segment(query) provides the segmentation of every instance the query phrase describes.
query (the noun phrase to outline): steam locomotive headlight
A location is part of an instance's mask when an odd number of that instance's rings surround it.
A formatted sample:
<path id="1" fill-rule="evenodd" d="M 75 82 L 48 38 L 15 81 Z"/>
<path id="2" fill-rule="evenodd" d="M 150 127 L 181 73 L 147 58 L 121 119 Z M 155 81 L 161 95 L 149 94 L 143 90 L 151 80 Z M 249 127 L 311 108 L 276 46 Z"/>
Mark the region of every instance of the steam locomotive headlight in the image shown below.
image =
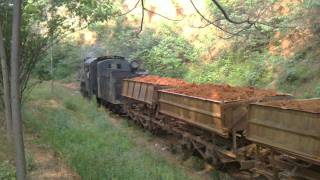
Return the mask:
<path id="1" fill-rule="evenodd" d="M 131 61 L 130 65 L 132 69 L 138 69 L 140 65 L 136 60 L 132 61 Z"/>

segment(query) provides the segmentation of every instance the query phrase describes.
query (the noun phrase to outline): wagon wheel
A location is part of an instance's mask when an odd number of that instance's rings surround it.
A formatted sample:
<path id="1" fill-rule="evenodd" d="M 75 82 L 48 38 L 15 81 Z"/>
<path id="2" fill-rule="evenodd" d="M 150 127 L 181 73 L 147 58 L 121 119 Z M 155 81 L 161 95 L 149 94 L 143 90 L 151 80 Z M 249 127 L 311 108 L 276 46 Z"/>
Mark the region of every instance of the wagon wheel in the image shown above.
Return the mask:
<path id="1" fill-rule="evenodd" d="M 131 112 L 129 111 L 127 111 L 127 114 L 129 118 L 128 119 L 133 121 L 133 116 Z"/>
<path id="2" fill-rule="evenodd" d="M 206 152 L 207 153 L 211 154 L 210 155 L 210 158 L 209 159 L 210 163 L 214 165 L 217 169 L 221 169 L 221 170 L 225 168 L 224 164 L 221 161 L 221 159 L 217 151 L 213 148 L 212 149 L 210 148 L 211 149 L 208 148 Z"/>
<path id="3" fill-rule="evenodd" d="M 148 130 L 152 133 L 154 133 L 156 131 L 156 127 L 154 123 L 153 124 L 151 120 L 149 123 L 149 125 Z"/>
<path id="4" fill-rule="evenodd" d="M 208 157 L 206 153 L 205 154 L 206 149 L 205 146 L 204 146 L 205 150 L 200 149 L 204 147 L 199 147 L 204 145 L 198 145 L 200 144 L 198 143 L 193 140 L 191 140 L 192 143 L 195 150 L 206 160 L 208 160 Z"/>
<path id="5" fill-rule="evenodd" d="M 130 115 L 129 115 L 132 120 L 135 124 L 138 124 L 138 121 L 136 116 L 131 112 L 130 111 Z"/>
<path id="6" fill-rule="evenodd" d="M 115 105 L 114 108 L 114 112 L 117 114 L 121 115 L 122 111 L 122 110 L 121 106 L 117 105 Z"/>
<path id="7" fill-rule="evenodd" d="M 233 172 L 228 172 L 229 175 L 234 178 L 238 180 L 238 179 L 241 180 L 249 180 L 247 179 L 254 180 L 275 180 L 275 179 L 261 174 L 257 175 L 252 174 L 252 172 L 246 171 L 235 171 Z"/>
<path id="8" fill-rule="evenodd" d="M 144 118 L 142 118 L 144 122 L 144 128 L 148 130 L 151 130 L 150 120 L 148 120 Z"/>
<path id="9" fill-rule="evenodd" d="M 272 177 L 268 176 L 269 175 L 259 174 L 252 174 L 251 178 L 249 179 L 258 180 L 273 180 L 276 178 Z"/>
<path id="10" fill-rule="evenodd" d="M 143 128 L 147 130 L 148 129 L 148 125 L 145 119 L 141 117 L 138 117 L 138 120 L 140 124 L 142 127 Z"/>
<path id="11" fill-rule="evenodd" d="M 179 149 L 183 150 L 182 151 L 182 156 L 183 154 L 182 159 L 183 161 L 188 159 L 192 156 L 193 152 L 192 144 L 189 139 L 182 136 L 182 138 L 179 142 Z"/>
<path id="12" fill-rule="evenodd" d="M 150 132 L 155 135 L 159 136 L 165 134 L 166 132 L 161 126 L 151 121 L 150 124 Z"/>
<path id="13" fill-rule="evenodd" d="M 216 167 L 220 165 L 218 164 L 221 164 L 220 159 L 216 153 L 214 152 L 215 151 L 209 148 L 206 148 L 205 153 L 206 159 L 208 162 Z"/>

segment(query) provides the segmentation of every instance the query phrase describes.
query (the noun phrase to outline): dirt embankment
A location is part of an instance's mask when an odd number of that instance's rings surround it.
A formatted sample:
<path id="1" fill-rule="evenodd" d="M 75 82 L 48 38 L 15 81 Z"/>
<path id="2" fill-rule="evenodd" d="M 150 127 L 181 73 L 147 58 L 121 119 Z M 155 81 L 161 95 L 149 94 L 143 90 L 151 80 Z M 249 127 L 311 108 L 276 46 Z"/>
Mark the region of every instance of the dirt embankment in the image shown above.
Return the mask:
<path id="1" fill-rule="evenodd" d="M 192 84 L 190 85 L 185 86 L 182 88 L 168 90 L 175 93 L 182 94 L 199 97 L 209 99 L 222 101 L 231 101 L 251 99 L 263 99 L 264 97 L 275 96 L 278 94 L 275 91 L 258 89 L 250 87 L 234 87 L 227 85 L 202 84 L 198 85 L 196 84 Z"/>
<path id="2" fill-rule="evenodd" d="M 181 79 L 172 78 L 156 76 L 157 75 L 146 75 L 148 76 L 143 76 L 132 78 L 131 80 L 147 83 L 149 83 L 164 86 L 173 86 L 171 87 L 178 86 L 184 86 L 190 84 Z"/>
<path id="3" fill-rule="evenodd" d="M 316 113 L 320 113 L 320 99 L 316 99 L 318 100 L 288 100 L 276 101 L 264 103 L 264 104 L 272 106 L 274 106 L 286 109 L 291 109 L 304 111 Z"/>

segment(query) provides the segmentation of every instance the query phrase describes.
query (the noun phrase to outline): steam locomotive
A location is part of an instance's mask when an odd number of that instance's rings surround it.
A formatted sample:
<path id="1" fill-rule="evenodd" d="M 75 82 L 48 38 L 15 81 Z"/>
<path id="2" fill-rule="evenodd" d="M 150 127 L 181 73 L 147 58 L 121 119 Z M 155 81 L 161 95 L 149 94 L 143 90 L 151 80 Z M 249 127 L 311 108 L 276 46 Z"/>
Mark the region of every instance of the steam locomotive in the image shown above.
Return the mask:
<path id="1" fill-rule="evenodd" d="M 262 98 L 252 98 L 237 100 L 213 100 L 176 92 L 171 89 L 180 88 L 173 84 L 169 85 L 155 82 L 146 82 L 137 80 L 136 77 L 145 76 L 147 72 L 140 69 L 138 61 L 130 61 L 123 57 L 117 56 L 105 56 L 101 57 L 92 57 L 84 59 L 81 74 L 81 94 L 86 97 L 96 97 L 98 104 L 104 105 L 117 113 L 126 113 L 131 120 L 154 133 L 164 132 L 177 137 L 182 148 L 193 152 L 220 169 L 230 172 L 237 172 L 236 179 L 304 179 L 313 180 L 320 179 L 320 111 L 298 109 L 293 107 L 282 107 L 281 102 L 306 105 L 311 104 L 320 106 L 320 99 L 297 100 L 286 94 L 277 94 Z"/>
<path id="2" fill-rule="evenodd" d="M 146 74 L 147 72 L 139 70 L 139 63 L 136 61 L 129 61 L 123 57 L 119 56 L 104 56 L 100 57 L 91 57 L 85 58 L 82 65 L 80 82 L 80 90 L 83 96 L 89 98 L 95 96 L 99 105 L 103 104 L 111 109 L 112 111 L 119 112 L 121 111 L 122 101 L 121 91 L 122 87 L 122 80 L 126 78 L 134 77 L 139 75 Z"/>

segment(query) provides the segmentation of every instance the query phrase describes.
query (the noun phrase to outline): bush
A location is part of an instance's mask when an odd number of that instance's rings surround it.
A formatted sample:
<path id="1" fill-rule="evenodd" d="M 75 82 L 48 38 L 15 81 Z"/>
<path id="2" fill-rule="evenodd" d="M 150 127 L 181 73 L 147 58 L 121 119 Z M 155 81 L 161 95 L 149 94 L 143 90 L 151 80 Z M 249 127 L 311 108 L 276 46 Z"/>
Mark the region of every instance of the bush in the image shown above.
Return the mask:
<path id="1" fill-rule="evenodd" d="M 38 63 L 33 71 L 34 78 L 35 77 L 36 77 L 41 80 L 49 80 L 53 79 L 60 80 L 64 79 L 69 78 L 78 70 L 80 65 L 82 62 L 82 56 L 83 52 L 80 52 L 85 48 L 79 48 L 77 44 L 74 44 L 76 43 L 72 41 L 64 42 L 63 41 L 58 44 L 54 46 L 53 47 L 53 76 L 52 78 L 51 71 L 51 55 L 49 51 L 48 54 L 43 60 Z"/>
<path id="2" fill-rule="evenodd" d="M 192 67 L 192 70 L 186 75 L 186 79 L 193 82 L 202 83 L 227 83 L 232 85 L 241 86 L 258 86 L 262 87 L 268 85 L 272 80 L 272 75 L 273 67 L 266 64 L 270 63 L 266 57 L 266 54 L 257 54 L 253 53 L 249 56 L 245 56 L 243 51 L 236 51 L 233 53 L 229 53 L 207 64 L 203 64 L 199 63 L 198 65 Z"/>
<path id="3" fill-rule="evenodd" d="M 155 46 L 150 50 L 148 54 L 143 57 L 143 61 L 146 68 L 155 74 L 173 77 L 183 77 L 187 70 L 189 64 L 196 61 L 196 54 L 193 49 L 191 45 L 189 45 L 187 41 L 180 37 L 173 36 L 169 36 L 163 37 L 157 46 Z"/>

